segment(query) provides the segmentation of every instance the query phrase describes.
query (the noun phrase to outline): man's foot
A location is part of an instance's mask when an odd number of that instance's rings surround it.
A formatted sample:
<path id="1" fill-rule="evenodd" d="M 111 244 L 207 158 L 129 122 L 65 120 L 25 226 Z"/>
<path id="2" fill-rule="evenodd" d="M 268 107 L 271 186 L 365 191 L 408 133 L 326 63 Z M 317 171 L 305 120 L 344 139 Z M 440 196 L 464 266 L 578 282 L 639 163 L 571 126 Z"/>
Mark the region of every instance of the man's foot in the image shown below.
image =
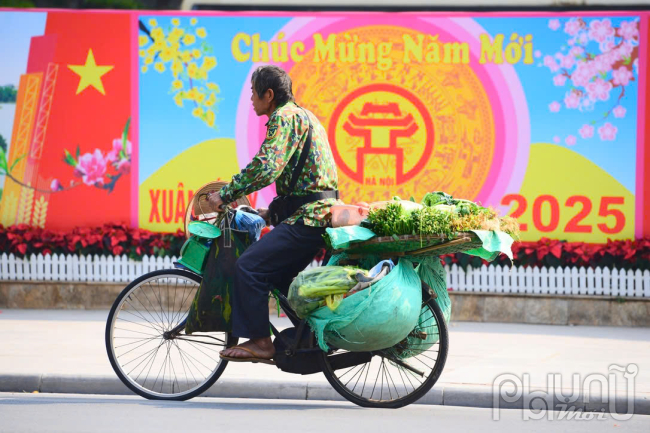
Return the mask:
<path id="1" fill-rule="evenodd" d="M 270 337 L 253 339 L 234 347 L 226 349 L 220 352 L 220 357 L 226 360 L 234 362 L 259 362 L 269 364 L 274 364 L 272 359 L 275 354 L 275 349 Z"/>

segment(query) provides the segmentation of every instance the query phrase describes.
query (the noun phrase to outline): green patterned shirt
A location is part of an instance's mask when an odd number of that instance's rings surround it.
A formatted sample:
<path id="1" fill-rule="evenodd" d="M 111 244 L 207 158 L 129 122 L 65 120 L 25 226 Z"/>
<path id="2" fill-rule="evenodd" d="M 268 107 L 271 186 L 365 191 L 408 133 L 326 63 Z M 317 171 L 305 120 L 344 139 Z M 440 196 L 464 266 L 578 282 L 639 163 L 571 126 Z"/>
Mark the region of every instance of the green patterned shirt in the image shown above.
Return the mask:
<path id="1" fill-rule="evenodd" d="M 292 102 L 289 102 L 275 109 L 269 118 L 266 137 L 259 151 L 252 160 L 240 173 L 235 175 L 230 183 L 222 188 L 220 194 L 224 202 L 228 203 L 268 186 L 275 181 L 277 195 L 287 195 L 304 196 L 312 193 L 338 189 L 338 177 L 335 163 L 325 130 L 315 115 Z M 326 199 L 304 205 L 284 222 L 293 225 L 301 216 L 305 225 L 319 227 L 328 226 L 331 220 L 330 206 L 342 203 L 335 199 Z M 307 114 L 313 127 L 312 142 L 306 162 L 293 191 L 288 191 L 291 177 L 307 138 L 309 125 Z"/>

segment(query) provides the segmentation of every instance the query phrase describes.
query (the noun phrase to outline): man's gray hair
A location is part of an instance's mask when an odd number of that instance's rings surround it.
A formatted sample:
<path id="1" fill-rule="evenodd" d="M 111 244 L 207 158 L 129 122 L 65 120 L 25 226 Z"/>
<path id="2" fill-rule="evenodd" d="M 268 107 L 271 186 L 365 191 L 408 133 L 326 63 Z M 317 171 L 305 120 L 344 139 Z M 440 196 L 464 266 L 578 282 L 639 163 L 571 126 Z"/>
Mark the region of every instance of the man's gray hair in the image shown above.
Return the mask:
<path id="1" fill-rule="evenodd" d="M 257 68 L 252 75 L 251 82 L 258 96 L 261 98 L 269 88 L 273 90 L 275 103 L 279 106 L 290 101 L 294 101 L 294 97 L 292 91 L 292 82 L 290 77 L 282 68 L 272 65 L 265 65 Z"/>

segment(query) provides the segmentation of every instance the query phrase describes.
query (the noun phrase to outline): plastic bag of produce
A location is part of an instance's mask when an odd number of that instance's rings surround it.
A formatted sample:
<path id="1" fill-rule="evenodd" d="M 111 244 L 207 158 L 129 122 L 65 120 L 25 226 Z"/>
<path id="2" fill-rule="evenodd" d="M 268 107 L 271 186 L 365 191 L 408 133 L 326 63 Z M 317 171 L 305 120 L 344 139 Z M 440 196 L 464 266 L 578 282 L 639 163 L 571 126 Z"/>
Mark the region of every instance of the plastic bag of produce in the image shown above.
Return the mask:
<path id="1" fill-rule="evenodd" d="M 358 284 L 358 278 L 368 278 L 368 272 L 355 267 L 335 266 L 313 268 L 303 271 L 295 278 L 289 288 L 288 299 L 290 305 L 300 318 L 306 317 L 313 311 L 326 304 L 331 310 L 336 309 L 343 299 L 343 295 Z"/>
<path id="2" fill-rule="evenodd" d="M 324 350 L 328 350 L 328 344 L 338 348 L 353 351 L 370 351 L 388 348 L 403 340 L 418 323 L 418 317 L 421 311 L 422 293 L 421 282 L 410 261 L 401 258 L 398 265 L 383 278 L 368 288 L 343 299 L 339 306 L 333 311 L 328 308 L 319 308 L 309 314 L 307 320 L 316 335 L 320 347 Z M 331 268 L 327 266 L 322 269 Z"/>

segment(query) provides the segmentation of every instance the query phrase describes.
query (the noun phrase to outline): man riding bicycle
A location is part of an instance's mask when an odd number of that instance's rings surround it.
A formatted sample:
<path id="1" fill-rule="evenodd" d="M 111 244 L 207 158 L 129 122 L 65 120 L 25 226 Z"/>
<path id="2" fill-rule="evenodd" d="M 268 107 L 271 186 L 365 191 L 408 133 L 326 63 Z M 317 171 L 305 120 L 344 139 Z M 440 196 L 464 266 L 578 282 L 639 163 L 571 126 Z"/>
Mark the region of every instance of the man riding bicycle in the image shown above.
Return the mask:
<path id="1" fill-rule="evenodd" d="M 338 181 L 336 167 L 325 129 L 314 114 L 296 104 L 292 91 L 292 83 L 288 73 L 276 66 L 261 66 L 254 71 L 251 81 L 253 109 L 258 116 L 268 116 L 266 137 L 258 153 L 248 165 L 217 193 L 210 194 L 209 201 L 213 207 L 220 209 L 222 205 L 259 190 L 275 182 L 278 196 L 282 197 L 287 218 L 282 221 L 282 212 L 260 208 L 260 216 L 273 221 L 275 228 L 248 248 L 236 262 L 232 307 L 232 336 L 250 339 L 242 344 L 222 351 L 221 357 L 230 361 L 271 363 L 275 352 L 270 336 L 268 300 L 270 290 L 276 288 L 286 295 L 290 284 L 297 274 L 305 268 L 324 245 L 322 236 L 331 220 L 330 206 L 338 203 Z"/>

